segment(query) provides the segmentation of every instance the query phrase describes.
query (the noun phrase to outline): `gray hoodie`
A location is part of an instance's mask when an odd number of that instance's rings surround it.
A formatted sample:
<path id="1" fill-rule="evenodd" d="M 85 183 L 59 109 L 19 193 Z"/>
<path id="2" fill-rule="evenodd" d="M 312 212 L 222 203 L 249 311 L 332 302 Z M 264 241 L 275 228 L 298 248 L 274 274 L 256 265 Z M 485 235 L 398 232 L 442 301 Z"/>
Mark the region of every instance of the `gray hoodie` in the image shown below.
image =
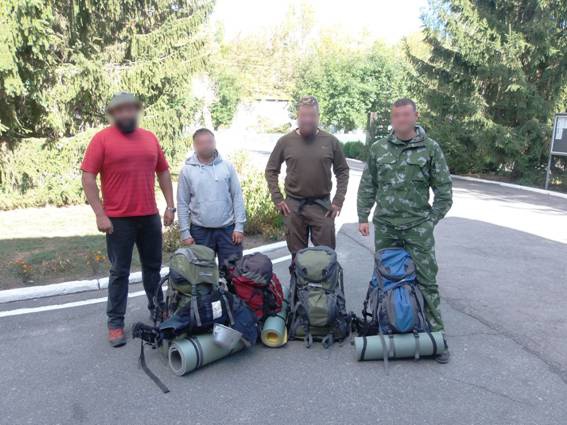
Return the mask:
<path id="1" fill-rule="evenodd" d="M 201 163 L 195 154 L 188 158 L 180 174 L 177 193 L 177 202 L 180 236 L 182 240 L 190 237 L 190 223 L 209 228 L 220 228 L 235 224 L 235 231 L 243 232 L 246 219 L 245 207 L 238 177 L 234 168 L 229 162 L 223 160 L 217 151 L 213 161 L 208 164 Z"/>

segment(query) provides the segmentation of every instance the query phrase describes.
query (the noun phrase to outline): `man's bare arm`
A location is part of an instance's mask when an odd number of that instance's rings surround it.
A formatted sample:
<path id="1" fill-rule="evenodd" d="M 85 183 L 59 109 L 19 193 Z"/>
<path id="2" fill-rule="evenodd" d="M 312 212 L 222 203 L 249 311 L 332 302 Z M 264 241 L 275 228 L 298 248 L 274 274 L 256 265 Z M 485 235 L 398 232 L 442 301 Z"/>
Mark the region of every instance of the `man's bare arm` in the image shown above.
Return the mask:
<path id="1" fill-rule="evenodd" d="M 113 229 L 112 223 L 105 213 L 102 204 L 99 193 L 99 189 L 96 180 L 96 174 L 83 171 L 82 176 L 82 185 L 88 202 L 96 216 L 97 227 L 99 231 L 110 234 L 112 233 Z"/>
<path id="2" fill-rule="evenodd" d="M 171 177 L 169 170 L 167 170 L 157 174 L 158 182 L 161 190 L 165 198 L 168 209 L 164 212 L 164 225 L 168 226 L 172 224 L 174 220 L 174 212 L 170 209 L 174 207 L 173 189 Z"/>

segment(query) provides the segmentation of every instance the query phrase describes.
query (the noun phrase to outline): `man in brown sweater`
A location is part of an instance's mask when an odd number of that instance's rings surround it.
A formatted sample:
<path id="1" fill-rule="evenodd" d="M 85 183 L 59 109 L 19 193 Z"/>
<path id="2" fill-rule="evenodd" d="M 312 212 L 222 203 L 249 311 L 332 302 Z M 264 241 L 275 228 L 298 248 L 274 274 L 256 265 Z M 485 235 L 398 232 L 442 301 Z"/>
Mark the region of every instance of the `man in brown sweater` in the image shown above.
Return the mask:
<path id="1" fill-rule="evenodd" d="M 335 237 L 334 219 L 339 215 L 344 201 L 348 184 L 349 168 L 338 140 L 332 135 L 318 128 L 319 122 L 319 107 L 316 98 L 312 96 L 306 96 L 300 100 L 297 111 L 299 127 L 279 139 L 269 159 L 265 172 L 272 199 L 283 216 L 286 229 L 286 237 L 288 248 L 293 255 L 308 245 L 309 235 L 314 245 L 325 245 L 334 249 L 336 244 Z M 285 199 L 280 190 L 278 180 L 281 169 L 281 164 L 286 161 L 286 174 L 284 187 L 286 195 Z M 332 185 L 332 171 L 335 175 L 337 182 L 336 194 L 331 202 L 330 196 Z"/>

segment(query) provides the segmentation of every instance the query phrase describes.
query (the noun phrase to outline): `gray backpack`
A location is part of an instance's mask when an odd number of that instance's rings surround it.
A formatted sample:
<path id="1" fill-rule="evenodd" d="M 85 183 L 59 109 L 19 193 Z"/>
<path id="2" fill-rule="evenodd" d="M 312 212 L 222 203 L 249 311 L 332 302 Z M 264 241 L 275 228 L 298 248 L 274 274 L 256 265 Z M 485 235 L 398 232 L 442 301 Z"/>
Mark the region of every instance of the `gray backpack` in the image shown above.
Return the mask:
<path id="1" fill-rule="evenodd" d="M 289 334 L 290 338 L 303 338 L 307 347 L 311 346 L 314 340 L 320 340 L 325 348 L 330 347 L 334 341 L 343 341 L 350 333 L 350 317 L 346 312 L 343 282 L 343 270 L 337 260 L 337 256 L 334 250 L 325 246 L 305 248 L 298 252 L 290 269 L 291 273 L 290 296 Z"/>

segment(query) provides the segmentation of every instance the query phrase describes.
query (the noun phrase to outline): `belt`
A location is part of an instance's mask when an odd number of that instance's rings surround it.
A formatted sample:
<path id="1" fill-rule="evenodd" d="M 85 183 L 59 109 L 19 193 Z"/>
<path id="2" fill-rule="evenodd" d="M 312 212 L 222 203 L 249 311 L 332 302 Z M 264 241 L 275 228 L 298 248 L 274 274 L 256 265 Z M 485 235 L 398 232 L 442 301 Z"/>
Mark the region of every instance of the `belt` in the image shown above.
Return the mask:
<path id="1" fill-rule="evenodd" d="M 331 205 L 330 196 L 316 197 L 297 197 L 286 194 L 287 197 L 299 202 L 296 213 L 300 214 L 304 206 L 309 205 L 319 205 L 324 211 L 328 211 L 331 209 Z"/>

